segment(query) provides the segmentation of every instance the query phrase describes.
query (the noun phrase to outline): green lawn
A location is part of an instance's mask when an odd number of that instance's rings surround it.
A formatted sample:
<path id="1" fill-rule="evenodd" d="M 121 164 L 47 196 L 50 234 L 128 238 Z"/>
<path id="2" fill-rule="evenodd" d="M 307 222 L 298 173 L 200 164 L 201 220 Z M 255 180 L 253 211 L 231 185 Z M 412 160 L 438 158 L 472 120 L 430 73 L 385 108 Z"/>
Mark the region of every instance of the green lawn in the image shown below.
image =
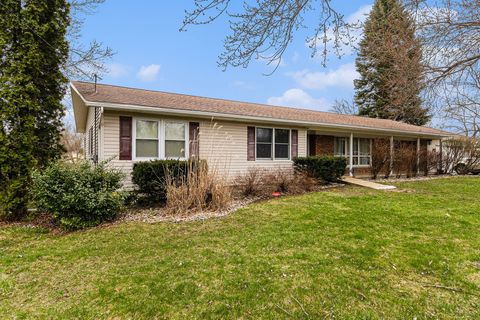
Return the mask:
<path id="1" fill-rule="evenodd" d="M 295 197 L 289 197 L 252 205 L 227 217 L 200 222 L 144 224 L 140 223 L 123 224 L 64 235 L 54 235 L 38 228 L 12 227 L 0 228 L 0 318 L 132 318 L 217 319 L 221 318 L 312 319 L 324 318 L 349 319 L 393 318 L 404 319 L 480 319 L 480 178 L 451 178 L 398 184 L 404 192 L 380 192 L 350 187 Z"/>

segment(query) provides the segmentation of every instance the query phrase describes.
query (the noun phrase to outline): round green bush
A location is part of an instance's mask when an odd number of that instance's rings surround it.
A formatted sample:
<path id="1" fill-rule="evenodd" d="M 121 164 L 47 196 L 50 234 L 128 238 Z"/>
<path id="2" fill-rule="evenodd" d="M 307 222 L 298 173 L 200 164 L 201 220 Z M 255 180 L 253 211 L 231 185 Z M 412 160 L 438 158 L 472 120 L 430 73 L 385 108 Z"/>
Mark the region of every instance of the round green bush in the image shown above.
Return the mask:
<path id="1" fill-rule="evenodd" d="M 107 168 L 105 162 L 96 166 L 86 162 L 73 163 L 55 162 L 43 170 L 34 172 L 33 177 L 33 197 L 39 210 L 51 214 L 58 224 L 68 230 L 76 230 L 97 225 L 105 221 L 112 220 L 120 210 L 126 195 L 120 191 L 124 175 L 118 170 Z"/>

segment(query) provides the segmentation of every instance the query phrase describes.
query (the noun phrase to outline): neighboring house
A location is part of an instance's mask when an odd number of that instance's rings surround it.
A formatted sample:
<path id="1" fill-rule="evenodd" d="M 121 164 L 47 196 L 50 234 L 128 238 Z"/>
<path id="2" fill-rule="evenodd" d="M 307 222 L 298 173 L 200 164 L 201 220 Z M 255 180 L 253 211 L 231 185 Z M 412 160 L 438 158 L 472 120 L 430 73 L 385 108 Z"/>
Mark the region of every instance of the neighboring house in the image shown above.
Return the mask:
<path id="1" fill-rule="evenodd" d="M 129 177 L 134 162 L 168 158 L 177 159 L 198 158 L 207 160 L 210 169 L 214 169 L 226 177 L 233 178 L 251 168 L 291 168 L 293 157 L 312 155 L 331 155 L 347 157 L 349 174 L 358 176 L 368 175 L 371 162 L 372 138 L 389 138 L 393 146 L 393 140 L 410 141 L 419 150 L 439 143 L 432 144 L 433 139 L 437 141 L 449 135 L 444 131 L 387 120 L 336 114 L 311 110 L 282 107 L 162 92 L 83 82 L 72 82 L 71 88 L 76 127 L 77 132 L 86 133 L 85 146 L 86 155 L 95 161 L 113 158 L 112 164 L 126 172 Z M 132 182 L 128 178 L 127 187 Z"/>

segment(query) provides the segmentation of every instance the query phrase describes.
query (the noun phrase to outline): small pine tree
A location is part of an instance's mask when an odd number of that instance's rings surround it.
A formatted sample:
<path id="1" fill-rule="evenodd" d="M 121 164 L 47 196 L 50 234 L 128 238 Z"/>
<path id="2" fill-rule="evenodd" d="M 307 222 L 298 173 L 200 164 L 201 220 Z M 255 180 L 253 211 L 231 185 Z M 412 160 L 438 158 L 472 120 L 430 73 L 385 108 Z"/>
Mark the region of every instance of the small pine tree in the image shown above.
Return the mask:
<path id="1" fill-rule="evenodd" d="M 32 169 L 38 165 L 44 165 L 51 159 L 58 157 L 60 152 L 59 141 L 62 128 L 61 120 L 64 114 L 64 108 L 61 103 L 67 81 L 62 72 L 68 53 L 68 44 L 65 37 L 69 21 L 69 6 L 66 0 L 3 0 L 0 9 L 0 162 L 0 217 L 6 219 L 21 218 L 26 211 L 28 200 L 28 189 Z"/>
<path id="2" fill-rule="evenodd" d="M 355 81 L 355 102 L 359 108 L 359 114 L 365 116 L 395 120 L 417 125 L 425 125 L 430 119 L 429 110 L 423 107 L 420 96 L 423 80 L 423 70 L 421 62 L 422 55 L 421 44 L 415 36 L 415 27 L 411 17 L 398 0 L 376 0 L 364 28 L 364 36 L 360 43 L 360 51 L 356 61 L 357 70 L 361 78 Z"/>

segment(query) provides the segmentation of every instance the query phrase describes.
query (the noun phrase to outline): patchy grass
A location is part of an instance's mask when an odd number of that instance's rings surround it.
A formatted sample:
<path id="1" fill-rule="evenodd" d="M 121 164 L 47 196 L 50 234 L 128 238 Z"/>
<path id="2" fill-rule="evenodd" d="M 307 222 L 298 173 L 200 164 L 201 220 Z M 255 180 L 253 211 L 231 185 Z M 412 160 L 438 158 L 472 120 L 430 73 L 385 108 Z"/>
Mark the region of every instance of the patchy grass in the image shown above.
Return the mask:
<path id="1" fill-rule="evenodd" d="M 122 224 L 63 235 L 51 234 L 42 229 L 13 226 L 0 228 L 0 318 L 172 318 L 181 319 L 256 318 L 277 319 L 281 318 L 316 319 L 320 318 L 359 319 L 382 318 L 413 319 L 480 318 L 480 178 L 453 178 L 418 182 L 398 183 L 399 187 L 411 192 L 379 192 L 351 187 L 254 204 L 227 217 L 199 222 L 146 224 L 138 223 Z"/>

